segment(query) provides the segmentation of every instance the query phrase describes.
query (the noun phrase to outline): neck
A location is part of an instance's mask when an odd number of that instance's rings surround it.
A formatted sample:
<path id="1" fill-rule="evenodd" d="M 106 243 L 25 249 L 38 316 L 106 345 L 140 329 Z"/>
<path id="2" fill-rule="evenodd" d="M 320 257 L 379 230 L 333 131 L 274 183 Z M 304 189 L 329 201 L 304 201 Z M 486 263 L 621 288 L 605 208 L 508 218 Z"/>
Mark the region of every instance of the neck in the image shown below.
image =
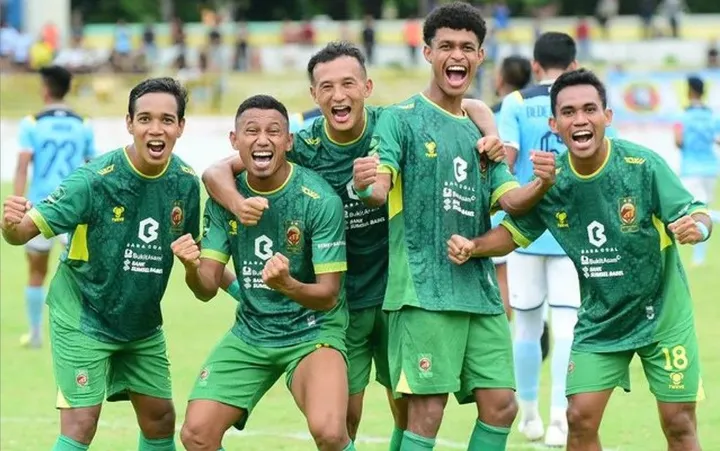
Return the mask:
<path id="1" fill-rule="evenodd" d="M 343 144 L 352 142 L 360 138 L 365 130 L 366 116 L 363 108 L 363 113 L 361 118 L 351 129 L 342 131 L 334 129 L 329 125 L 329 121 L 325 119 L 325 131 L 331 140 L 337 143 Z"/>
<path id="2" fill-rule="evenodd" d="M 592 157 L 579 159 L 575 157 L 571 152 L 570 157 L 573 167 L 578 174 L 585 176 L 591 175 L 598 171 L 605 161 L 609 150 L 607 141 L 604 137 L 599 148 Z"/>
<path id="3" fill-rule="evenodd" d="M 561 76 L 565 71 L 566 70 L 558 69 L 548 69 L 550 70 L 542 71 L 538 76 L 538 80 L 536 81 L 540 82 L 550 80 L 555 80 Z"/>
<path id="4" fill-rule="evenodd" d="M 463 96 L 452 97 L 447 95 L 436 83 L 431 83 L 430 85 L 423 93 L 427 98 L 449 113 L 459 116 L 463 115 L 462 104 Z"/>
<path id="5" fill-rule="evenodd" d="M 286 160 L 271 176 L 264 178 L 255 177 L 249 170 L 247 173 L 247 181 L 249 186 L 255 191 L 263 193 L 273 192 L 281 187 L 287 180 L 291 171 L 291 165 Z"/>
<path id="6" fill-rule="evenodd" d="M 142 174 L 149 177 L 153 177 L 161 174 L 164 169 L 166 165 L 153 165 L 149 164 L 144 160 L 140 156 L 136 149 L 134 144 L 127 147 L 126 150 L 131 163 L 136 170 Z"/>
<path id="7" fill-rule="evenodd" d="M 62 99 L 57 99 L 49 97 L 46 97 L 44 101 L 44 103 L 46 106 L 51 105 L 63 104 L 64 103 Z"/>
<path id="8" fill-rule="evenodd" d="M 698 98 L 691 98 L 690 97 L 689 102 L 691 105 L 702 105 L 703 103 L 702 99 Z"/>

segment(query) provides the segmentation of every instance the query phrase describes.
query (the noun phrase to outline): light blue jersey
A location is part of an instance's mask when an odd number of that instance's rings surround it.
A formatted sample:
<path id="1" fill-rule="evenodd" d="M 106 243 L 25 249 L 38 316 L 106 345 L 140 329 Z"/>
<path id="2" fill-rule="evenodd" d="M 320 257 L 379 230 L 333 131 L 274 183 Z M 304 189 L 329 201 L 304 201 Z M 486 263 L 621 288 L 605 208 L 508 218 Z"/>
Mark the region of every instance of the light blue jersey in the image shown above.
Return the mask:
<path id="1" fill-rule="evenodd" d="M 494 214 L 491 218 L 491 226 L 494 227 L 498 226 L 502 221 L 506 215 L 505 211 L 500 210 Z M 492 112 L 494 113 L 494 118 L 497 125 L 500 121 L 500 114 L 502 103 L 500 102 L 491 107 Z M 500 139 L 503 139 L 502 135 L 500 135 Z"/>
<path id="2" fill-rule="evenodd" d="M 568 150 L 560 137 L 551 131 L 548 120 L 552 115 L 550 103 L 550 94 L 551 82 L 544 82 L 512 93 L 504 98 L 501 106 L 498 124 L 500 137 L 508 146 L 516 148 L 518 152 L 514 167 L 515 176 L 521 184 L 525 184 L 533 179 L 533 165 L 530 159 L 530 152 L 539 150 L 561 154 Z M 529 247 L 516 249 L 520 253 L 550 256 L 562 256 L 566 254 L 549 232 L 545 233 Z M 616 130 L 611 127 L 606 130 L 606 136 L 613 138 L 618 136 Z"/>
<path id="3" fill-rule="evenodd" d="M 69 174 L 95 156 L 96 152 L 93 132 L 87 121 L 63 105 L 49 107 L 34 116 L 28 116 L 21 121 L 19 128 L 19 143 L 21 151 L 32 153 L 33 174 L 29 187 L 27 198 L 35 205 L 52 193 Z"/>
<path id="4" fill-rule="evenodd" d="M 678 125 L 682 127 L 682 151 L 680 176 L 685 177 L 715 177 L 720 171 L 720 160 L 714 149 L 716 139 L 720 134 L 720 117 L 714 115 L 711 109 L 703 105 L 691 105 L 681 115 Z"/>
<path id="5" fill-rule="evenodd" d="M 318 108 L 306 111 L 302 113 L 292 114 L 290 115 L 289 128 L 290 133 L 295 133 L 308 127 L 314 122 L 316 118 L 322 116 L 322 111 Z"/>

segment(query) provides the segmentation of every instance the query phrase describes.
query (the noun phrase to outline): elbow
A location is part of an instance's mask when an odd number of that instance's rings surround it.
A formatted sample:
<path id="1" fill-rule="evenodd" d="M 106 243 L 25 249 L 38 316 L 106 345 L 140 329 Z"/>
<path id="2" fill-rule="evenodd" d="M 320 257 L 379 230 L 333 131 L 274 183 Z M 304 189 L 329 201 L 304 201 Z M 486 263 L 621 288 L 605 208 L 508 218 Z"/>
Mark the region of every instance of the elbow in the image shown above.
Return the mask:
<path id="1" fill-rule="evenodd" d="M 206 187 L 207 185 L 212 179 L 214 177 L 215 169 L 212 165 L 203 172 L 201 176 L 201 180 Z"/>
<path id="2" fill-rule="evenodd" d="M 522 210 L 522 209 L 518 207 L 512 202 L 512 198 L 508 199 L 508 196 L 504 196 L 498 200 L 498 204 L 499 204 L 502 210 L 511 216 L 519 216 L 526 212 Z"/>
<path id="3" fill-rule="evenodd" d="M 208 302 L 216 296 L 217 290 L 213 293 L 205 291 L 196 291 L 194 292 L 196 299 L 197 299 L 204 303 Z"/>
<path id="4" fill-rule="evenodd" d="M 319 306 L 319 310 L 324 311 L 328 311 L 333 309 L 338 303 L 338 292 L 332 293 L 328 295 L 325 299 L 323 299 Z"/>

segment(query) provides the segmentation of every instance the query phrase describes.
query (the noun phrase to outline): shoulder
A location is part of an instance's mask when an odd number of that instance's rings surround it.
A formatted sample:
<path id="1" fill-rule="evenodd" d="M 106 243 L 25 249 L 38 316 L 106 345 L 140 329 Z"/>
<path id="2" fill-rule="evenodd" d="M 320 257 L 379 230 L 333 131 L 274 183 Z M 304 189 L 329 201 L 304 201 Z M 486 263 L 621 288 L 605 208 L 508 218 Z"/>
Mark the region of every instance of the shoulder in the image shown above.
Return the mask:
<path id="1" fill-rule="evenodd" d="M 296 164 L 294 170 L 297 171 L 297 178 L 300 191 L 299 195 L 312 201 L 318 203 L 333 202 L 340 199 L 331 186 L 324 178 L 314 171 L 297 165 Z"/>
<path id="2" fill-rule="evenodd" d="M 542 97 L 549 96 L 550 92 L 551 84 L 540 84 L 538 85 L 532 85 L 515 92 L 518 94 L 513 93 L 517 99 L 521 102 L 527 100 L 538 97 Z"/>
<path id="3" fill-rule="evenodd" d="M 297 131 L 294 136 L 294 147 L 303 148 L 309 147 L 312 148 L 317 148 L 321 142 L 324 125 L 324 117 L 317 117 L 309 127 Z"/>
<path id="4" fill-rule="evenodd" d="M 180 157 L 175 154 L 171 154 L 170 170 L 179 175 L 181 180 L 185 180 L 189 183 L 195 184 L 199 183 L 197 175 L 193 168 L 185 162 Z"/>
<path id="5" fill-rule="evenodd" d="M 646 162 L 652 165 L 660 163 L 664 163 L 664 159 L 656 152 L 644 146 L 627 140 L 616 138 L 608 138 L 611 145 L 612 152 L 616 152 L 625 164 L 634 165 L 644 165 Z"/>
<path id="6" fill-rule="evenodd" d="M 123 153 L 125 151 L 121 148 L 119 148 L 105 153 L 91 160 L 77 170 L 83 170 L 91 174 L 93 174 L 101 178 L 109 175 L 115 173 L 116 169 L 118 169 L 118 164 L 122 163 L 121 159 L 125 157 Z"/>

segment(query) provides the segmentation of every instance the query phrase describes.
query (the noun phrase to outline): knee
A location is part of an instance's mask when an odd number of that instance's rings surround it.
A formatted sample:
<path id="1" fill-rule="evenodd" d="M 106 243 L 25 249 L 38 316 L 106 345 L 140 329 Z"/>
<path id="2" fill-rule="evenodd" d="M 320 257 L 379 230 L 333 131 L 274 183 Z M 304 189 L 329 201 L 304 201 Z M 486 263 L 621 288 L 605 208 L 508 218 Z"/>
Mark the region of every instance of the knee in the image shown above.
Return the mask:
<path id="1" fill-rule="evenodd" d="M 309 431 L 313 438 L 319 450 L 326 451 L 342 450 L 350 441 L 344 415 L 326 414 L 308 418 Z"/>
<path id="2" fill-rule="evenodd" d="M 488 406 L 482 406 L 483 414 L 483 421 L 489 424 L 504 427 L 510 427 L 516 418 L 518 411 L 518 405 L 516 401 L 514 391 L 508 390 L 506 395 L 498 396 L 493 404 Z"/>
<path id="3" fill-rule="evenodd" d="M 165 408 L 154 410 L 150 413 L 142 415 L 139 419 L 139 425 L 143 435 L 147 438 L 163 438 L 173 436 L 175 432 L 176 415 L 173 404 L 169 402 Z"/>
<path id="4" fill-rule="evenodd" d="M 205 428 L 199 423 L 190 419 L 185 421 L 181 429 L 180 438 L 183 445 L 188 451 L 214 451 L 218 448 L 214 444 L 212 438 L 208 432 L 209 428 Z"/>
<path id="5" fill-rule="evenodd" d="M 576 405 L 571 402 L 568 407 L 566 415 L 567 415 L 569 433 L 579 435 L 592 435 L 596 434 L 599 426 L 599 424 L 594 417 L 592 411 L 585 409 L 580 405 Z"/>
<path id="6" fill-rule="evenodd" d="M 666 436 L 669 441 L 683 441 L 690 437 L 694 437 L 696 429 L 695 422 L 694 413 L 686 410 L 681 410 L 669 415 L 664 415 L 662 418 L 662 426 Z"/>
<path id="7" fill-rule="evenodd" d="M 62 434 L 78 442 L 87 444 L 91 443 L 96 433 L 99 415 L 89 411 L 82 412 L 78 411 L 72 411 L 75 409 L 71 409 L 66 412 L 73 412 L 69 415 L 65 416 L 62 420 Z"/>

